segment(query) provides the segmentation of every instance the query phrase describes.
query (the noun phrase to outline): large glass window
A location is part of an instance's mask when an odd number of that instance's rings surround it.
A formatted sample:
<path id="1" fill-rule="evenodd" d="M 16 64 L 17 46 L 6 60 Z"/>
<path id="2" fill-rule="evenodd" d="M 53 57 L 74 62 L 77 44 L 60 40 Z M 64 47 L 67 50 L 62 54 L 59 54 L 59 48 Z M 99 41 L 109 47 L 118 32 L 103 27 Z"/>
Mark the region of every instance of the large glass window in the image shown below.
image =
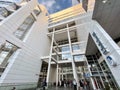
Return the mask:
<path id="1" fill-rule="evenodd" d="M 70 49 L 69 46 L 63 46 L 65 47 L 61 47 L 62 52 L 66 52 L 71 50 Z"/>
<path id="2" fill-rule="evenodd" d="M 80 55 L 75 55 L 73 56 L 74 60 L 80 60 L 82 56 Z"/>
<path id="3" fill-rule="evenodd" d="M 70 53 L 64 53 L 66 54 L 62 54 L 62 60 L 71 60 L 72 58 Z"/>
<path id="4" fill-rule="evenodd" d="M 18 38 L 22 40 L 25 36 L 28 31 L 34 22 L 35 20 L 36 19 L 32 16 L 34 15 L 29 15 L 21 25 L 14 33 L 14 35 Z"/>
<path id="5" fill-rule="evenodd" d="M 105 74 L 105 78 L 106 77 L 105 79 L 108 79 L 104 81 L 106 82 L 104 82 L 106 87 L 111 88 L 114 90 L 118 90 L 118 86 L 109 68 L 105 61 L 105 60 L 99 64 L 101 65 L 101 66 Z"/>
<path id="6" fill-rule="evenodd" d="M 72 49 L 73 51 L 80 50 L 80 48 L 79 44 L 74 44 L 73 46 L 72 44 Z"/>
<path id="7" fill-rule="evenodd" d="M 0 73 L 2 73 L 5 69 L 6 67 L 9 63 L 10 62 L 10 58 L 18 48 L 18 47 L 13 44 L 10 43 L 6 41 L 5 43 L 0 46 Z"/>

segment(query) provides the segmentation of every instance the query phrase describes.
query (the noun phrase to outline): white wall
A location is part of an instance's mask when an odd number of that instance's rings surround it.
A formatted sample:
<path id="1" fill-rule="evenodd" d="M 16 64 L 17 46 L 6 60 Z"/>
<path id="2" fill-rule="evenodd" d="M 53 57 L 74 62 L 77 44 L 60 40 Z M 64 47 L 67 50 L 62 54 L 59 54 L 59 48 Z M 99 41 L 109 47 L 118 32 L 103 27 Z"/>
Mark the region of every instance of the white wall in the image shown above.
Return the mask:
<path id="1" fill-rule="evenodd" d="M 77 26 L 78 24 L 79 26 L 77 28 L 77 32 L 78 42 L 86 42 L 84 44 L 84 48 L 85 48 L 83 53 L 87 52 L 86 51 L 86 49 L 88 38 L 89 33 L 90 29 L 89 27 L 91 26 L 91 21 L 92 13 L 90 12 L 86 12 L 88 13 L 84 13 L 83 15 L 80 15 L 80 17 L 84 15 L 85 17 L 79 19 L 75 21 Z M 81 45 L 82 45 L 82 44 L 81 43 Z"/>
<path id="2" fill-rule="evenodd" d="M 51 66 L 50 73 L 50 75 L 49 82 L 53 82 L 52 83 L 56 82 L 56 72 L 57 74 L 56 69 L 57 71 L 56 67 Z"/>
<path id="3" fill-rule="evenodd" d="M 89 32 L 89 25 L 91 21 L 92 13 L 90 12 L 86 12 L 88 13 L 84 13 L 84 15 L 85 17 L 79 19 L 75 21 L 77 26 L 78 24 L 79 26 L 77 27 L 77 31 L 78 41 L 87 41 Z M 79 15 L 80 17 L 83 16 L 83 15 Z"/>
<path id="4" fill-rule="evenodd" d="M 47 17 L 46 19 L 45 14 L 43 11 L 37 18 L 37 19 L 33 25 L 30 29 L 26 37 L 25 38 L 24 42 L 16 38 L 13 34 L 13 33 L 21 24 L 24 20 L 33 10 L 38 3 L 37 4 L 37 0 L 32 0 L 32 1 L 28 3 L 29 4 L 22 7 L 17 11 L 3 21 L 0 25 L 0 41 L 1 45 L 5 40 L 7 40 L 12 43 L 16 45 L 22 49 L 18 50 L 17 51 L 12 58 L 11 56 L 10 62 L 6 69 L 2 75 L 0 81 L 0 83 L 22 83 L 35 82 L 35 84 L 38 80 L 39 76 L 35 75 L 40 73 L 41 63 L 42 62 L 40 58 L 42 57 L 40 56 L 45 56 L 49 54 L 49 49 L 50 43 L 48 38 L 46 34 L 47 32 L 48 25 L 47 22 Z"/>

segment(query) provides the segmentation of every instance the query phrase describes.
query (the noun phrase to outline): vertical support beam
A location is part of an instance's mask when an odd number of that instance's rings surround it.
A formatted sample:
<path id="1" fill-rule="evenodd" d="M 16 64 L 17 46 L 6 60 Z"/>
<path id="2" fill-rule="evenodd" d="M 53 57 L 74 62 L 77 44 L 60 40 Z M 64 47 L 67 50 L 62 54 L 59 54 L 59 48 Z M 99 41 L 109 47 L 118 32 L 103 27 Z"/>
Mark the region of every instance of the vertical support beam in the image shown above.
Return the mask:
<path id="1" fill-rule="evenodd" d="M 99 71 L 100 78 L 103 86 L 105 89 L 105 87 L 104 83 L 100 74 L 100 73 Z M 98 63 L 99 65 L 102 71 L 104 76 L 105 76 L 104 71 L 102 69 L 100 64 L 99 63 L 98 61 Z M 94 56 L 98 59 L 97 60 L 99 59 L 96 55 Z M 98 68 L 97 67 L 97 69 L 98 69 Z M 105 78 L 106 80 L 106 77 Z"/>
<path id="2" fill-rule="evenodd" d="M 70 36 L 69 27 L 67 23 L 67 31 L 69 44 L 71 56 L 71 60 L 73 72 L 73 76 L 77 83 L 77 90 L 78 90 L 79 85 L 80 86 L 78 77 L 76 69 L 75 63 L 73 59 L 72 51 L 71 40 Z"/>
<path id="3" fill-rule="evenodd" d="M 53 30 L 52 38 L 50 51 L 49 58 L 48 66 L 47 77 L 46 81 L 47 83 L 47 87 L 49 84 L 50 73 L 51 65 L 52 53 L 53 46 L 54 40 L 54 35 L 55 27 Z"/>
<path id="4" fill-rule="evenodd" d="M 103 87 L 105 87 L 104 84 L 104 82 L 103 81 L 100 73 L 97 65 L 95 62 L 95 60 L 93 56 L 92 56 L 94 64 L 96 64 L 96 68 L 99 75 L 100 79 L 101 82 Z M 96 79 L 95 77 L 96 81 L 98 80 Z M 94 56 L 96 57 L 96 55 Z M 96 58 L 96 59 L 97 59 L 98 58 Z M 99 62 L 98 61 L 98 63 L 99 63 Z M 99 88 L 100 88 L 100 87 L 99 86 Z"/>
<path id="5" fill-rule="evenodd" d="M 59 67 L 57 63 L 56 74 L 56 86 L 58 86 L 58 69 Z"/>
<path id="6" fill-rule="evenodd" d="M 58 71 L 59 81 L 59 83 L 61 79 L 61 75 L 60 72 L 61 74 L 61 69 L 59 67 Z"/>
<path id="7" fill-rule="evenodd" d="M 93 90 L 96 90 L 97 89 L 95 85 L 94 81 L 92 77 L 90 77 L 90 79 L 92 84 Z M 92 76 L 92 74 L 90 68 L 88 67 L 89 73 L 90 71 L 90 76 Z M 87 65 L 88 66 L 89 66 L 88 62 L 86 57 L 85 56 Z"/>

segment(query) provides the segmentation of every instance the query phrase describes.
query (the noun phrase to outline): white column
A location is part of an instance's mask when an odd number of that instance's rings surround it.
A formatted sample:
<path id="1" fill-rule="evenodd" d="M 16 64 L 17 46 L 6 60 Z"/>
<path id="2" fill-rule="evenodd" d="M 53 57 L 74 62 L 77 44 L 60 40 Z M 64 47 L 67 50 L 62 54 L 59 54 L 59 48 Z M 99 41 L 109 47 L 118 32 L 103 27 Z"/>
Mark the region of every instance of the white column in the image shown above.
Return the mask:
<path id="1" fill-rule="evenodd" d="M 52 52 L 53 45 L 54 39 L 54 30 L 56 29 L 53 29 L 52 39 L 51 44 L 50 52 L 48 65 L 47 77 L 46 81 L 48 86 L 49 82 L 50 74 L 51 64 Z"/>
<path id="2" fill-rule="evenodd" d="M 58 67 L 59 67 L 57 63 L 56 74 L 56 87 L 58 84 L 58 80 L 59 82 L 58 75 Z"/>
<path id="3" fill-rule="evenodd" d="M 63 68 L 62 70 L 62 74 L 61 72 L 62 78 L 63 81 Z"/>
<path id="4" fill-rule="evenodd" d="M 94 81 L 92 77 L 90 77 L 91 82 L 93 87 L 93 90 L 96 90 L 97 89 L 95 85 Z"/>
<path id="5" fill-rule="evenodd" d="M 92 77 L 90 77 L 91 82 L 93 87 L 93 90 L 96 90 L 96 87 L 94 81 Z M 86 60 L 85 58 L 87 65 L 88 69 L 90 73 L 90 76 L 92 76 L 91 70 L 90 70 L 88 62 L 86 57 L 85 56 Z"/>
<path id="6" fill-rule="evenodd" d="M 72 50 L 71 41 L 69 29 L 68 24 L 67 25 L 67 30 L 69 43 L 70 51 L 71 55 L 71 59 L 73 72 L 74 79 L 77 81 L 77 86 L 79 87 L 80 86 L 78 77 L 76 69 L 75 63 L 73 59 Z M 78 88 L 77 87 L 77 89 L 78 89 Z"/>
<path id="7" fill-rule="evenodd" d="M 58 77 L 59 83 L 61 78 L 60 71 L 60 67 L 58 70 Z"/>

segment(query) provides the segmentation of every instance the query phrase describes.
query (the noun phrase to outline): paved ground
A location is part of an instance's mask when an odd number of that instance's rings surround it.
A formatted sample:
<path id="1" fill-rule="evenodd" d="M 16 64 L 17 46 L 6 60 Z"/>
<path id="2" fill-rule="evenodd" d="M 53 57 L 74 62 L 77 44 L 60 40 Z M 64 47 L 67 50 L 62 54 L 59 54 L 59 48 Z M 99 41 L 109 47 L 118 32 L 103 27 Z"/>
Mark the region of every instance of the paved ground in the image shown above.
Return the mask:
<path id="1" fill-rule="evenodd" d="M 74 90 L 71 88 L 65 88 L 53 87 L 54 88 L 46 89 L 47 90 Z M 42 89 L 36 89 L 39 90 L 44 90 Z"/>
<path id="2" fill-rule="evenodd" d="M 74 90 L 71 88 L 61 88 L 56 87 L 52 88 L 47 90 Z"/>

